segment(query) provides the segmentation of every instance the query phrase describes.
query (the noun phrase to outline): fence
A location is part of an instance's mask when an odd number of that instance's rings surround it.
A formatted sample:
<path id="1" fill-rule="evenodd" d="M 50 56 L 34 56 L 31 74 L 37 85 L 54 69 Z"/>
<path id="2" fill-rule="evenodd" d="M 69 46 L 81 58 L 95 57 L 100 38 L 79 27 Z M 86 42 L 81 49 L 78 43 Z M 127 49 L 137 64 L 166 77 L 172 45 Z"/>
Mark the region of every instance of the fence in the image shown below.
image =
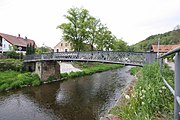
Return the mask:
<path id="1" fill-rule="evenodd" d="M 164 82 L 169 89 L 172 93 L 174 96 L 174 119 L 176 120 L 180 120 L 180 47 L 175 48 L 174 50 L 172 50 L 160 57 L 160 70 L 161 76 Z M 162 74 L 162 68 L 163 58 L 164 58 L 172 54 L 176 53 L 174 54 L 176 54 L 175 57 L 175 74 L 174 83 L 175 81 L 174 85 L 175 83 L 174 87 L 174 91 L 173 89 L 167 82 L 163 77 Z"/>

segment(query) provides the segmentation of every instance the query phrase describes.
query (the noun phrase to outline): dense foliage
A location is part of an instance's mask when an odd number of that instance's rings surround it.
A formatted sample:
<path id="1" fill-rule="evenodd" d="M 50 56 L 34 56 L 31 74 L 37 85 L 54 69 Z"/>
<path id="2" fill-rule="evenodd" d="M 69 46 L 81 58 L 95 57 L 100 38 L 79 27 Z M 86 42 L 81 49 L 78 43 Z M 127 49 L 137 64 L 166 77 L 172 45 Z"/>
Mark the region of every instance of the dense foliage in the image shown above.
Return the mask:
<path id="1" fill-rule="evenodd" d="M 131 51 L 142 52 L 146 51 L 150 51 L 151 47 L 151 45 L 156 44 L 156 45 L 158 44 L 158 40 L 160 40 L 160 44 L 163 45 L 179 44 L 180 44 L 180 27 L 179 25 L 175 27 L 173 31 L 170 31 L 162 34 L 152 35 L 147 38 L 144 40 L 134 45 L 133 45 L 130 47 Z"/>
<path id="2" fill-rule="evenodd" d="M 172 119 L 173 115 L 173 96 L 160 77 L 160 72 L 158 63 L 154 63 L 154 64 L 145 65 L 141 71 L 142 75 L 138 80 L 133 91 L 130 95 L 124 95 L 125 97 L 125 102 L 122 106 L 116 107 L 111 110 L 111 113 L 116 114 L 123 117 L 124 120 L 141 120 L 160 119 L 168 119 L 166 120 Z M 163 71 L 163 75 L 169 83 L 173 86 L 173 71 L 170 71 L 168 67 L 166 65 Z"/>
<path id="3" fill-rule="evenodd" d="M 38 54 L 48 53 L 51 52 L 49 48 L 46 46 L 41 46 L 43 47 L 38 47 L 35 49 L 35 53 Z"/>
<path id="4" fill-rule="evenodd" d="M 91 15 L 90 14 L 88 10 L 81 8 L 70 8 L 68 11 L 67 15 L 65 15 L 65 17 L 68 21 L 67 23 L 63 23 L 57 27 L 61 29 L 63 33 L 63 39 L 71 43 L 72 43 L 72 49 L 74 49 L 76 51 L 83 51 L 94 50 L 94 48 L 96 48 L 95 50 L 103 50 L 110 51 L 108 50 L 126 51 L 127 44 L 124 42 L 116 40 L 117 39 L 108 28 L 107 26 L 101 23 L 100 19 L 98 19 L 94 17 Z M 84 45 L 86 44 L 90 45 L 89 49 Z M 115 43 L 118 43 L 119 47 L 115 46 L 118 45 Z M 121 48 L 120 46 L 124 46 Z"/>
<path id="5" fill-rule="evenodd" d="M 35 44 L 31 45 L 33 44 L 27 44 L 26 51 L 26 55 L 35 54 Z"/>

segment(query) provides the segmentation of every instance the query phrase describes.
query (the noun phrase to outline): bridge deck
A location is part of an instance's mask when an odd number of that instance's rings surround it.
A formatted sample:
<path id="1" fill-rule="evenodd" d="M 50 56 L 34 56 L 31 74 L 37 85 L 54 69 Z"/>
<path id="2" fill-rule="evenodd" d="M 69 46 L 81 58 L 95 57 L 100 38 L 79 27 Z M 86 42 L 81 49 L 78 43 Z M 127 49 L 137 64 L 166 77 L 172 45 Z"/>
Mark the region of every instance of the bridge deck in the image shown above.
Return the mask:
<path id="1" fill-rule="evenodd" d="M 24 62 L 28 62 L 45 61 L 72 61 L 89 62 L 99 62 L 117 64 L 131 65 L 138 66 L 142 66 L 145 64 L 154 62 L 156 59 L 156 54 L 154 53 L 144 53 L 126 52 L 112 52 L 98 51 L 95 51 L 91 52 L 69 52 L 53 53 L 47 54 L 33 55 L 29 55 L 24 57 Z"/>

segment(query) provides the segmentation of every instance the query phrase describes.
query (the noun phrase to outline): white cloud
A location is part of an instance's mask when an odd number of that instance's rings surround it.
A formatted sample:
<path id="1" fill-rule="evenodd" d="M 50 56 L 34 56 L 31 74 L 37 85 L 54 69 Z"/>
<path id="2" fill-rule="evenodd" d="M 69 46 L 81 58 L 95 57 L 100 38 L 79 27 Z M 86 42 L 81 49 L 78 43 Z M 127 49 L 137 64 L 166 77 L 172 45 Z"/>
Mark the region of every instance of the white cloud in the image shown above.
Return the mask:
<path id="1" fill-rule="evenodd" d="M 44 43 L 49 46 L 54 47 L 58 43 L 61 38 L 61 31 L 58 29 L 56 29 L 57 25 L 58 25 L 66 21 L 62 15 L 66 14 L 68 9 L 72 7 L 83 7 L 89 10 L 91 15 L 100 18 L 103 23 L 107 25 L 112 32 L 119 38 L 124 38 L 122 39 L 130 44 L 133 44 L 148 37 L 149 35 L 161 33 L 171 30 L 179 23 L 180 19 L 180 0 L 118 0 L 91 0 L 87 1 L 81 0 L 15 0 L 0 0 L 0 32 L 15 35 L 19 33 L 23 36 L 27 36 L 27 37 L 35 40 L 38 46 L 40 46 Z"/>

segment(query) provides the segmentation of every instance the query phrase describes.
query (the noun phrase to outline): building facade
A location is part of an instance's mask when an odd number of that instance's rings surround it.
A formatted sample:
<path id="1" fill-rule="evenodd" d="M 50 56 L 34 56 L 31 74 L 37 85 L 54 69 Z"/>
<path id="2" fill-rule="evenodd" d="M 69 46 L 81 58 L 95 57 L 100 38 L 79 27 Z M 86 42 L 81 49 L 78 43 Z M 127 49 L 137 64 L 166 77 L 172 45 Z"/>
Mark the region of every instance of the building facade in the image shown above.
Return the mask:
<path id="1" fill-rule="evenodd" d="M 73 51 L 72 46 L 72 44 L 64 40 L 61 40 L 54 48 L 54 52 L 68 52 Z"/>
<path id="2" fill-rule="evenodd" d="M 23 38 L 19 35 L 21 34 L 18 34 L 18 36 L 8 35 L 9 34 L 0 33 L 0 53 L 2 53 L 13 50 L 14 49 L 13 47 L 17 48 L 15 50 L 16 52 L 20 52 L 24 54 L 26 53 L 26 48 L 28 44 L 30 44 L 35 47 L 37 47 L 34 40 L 28 39 L 27 37 Z"/>

